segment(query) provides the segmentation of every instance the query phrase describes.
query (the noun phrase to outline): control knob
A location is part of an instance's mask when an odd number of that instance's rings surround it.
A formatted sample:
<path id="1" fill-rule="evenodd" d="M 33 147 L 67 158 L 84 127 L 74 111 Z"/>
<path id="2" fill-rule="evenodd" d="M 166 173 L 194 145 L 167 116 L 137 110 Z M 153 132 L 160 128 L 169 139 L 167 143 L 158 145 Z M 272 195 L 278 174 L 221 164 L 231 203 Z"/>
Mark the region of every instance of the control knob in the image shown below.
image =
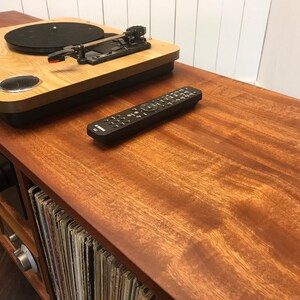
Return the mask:
<path id="1" fill-rule="evenodd" d="M 16 257 L 19 264 L 19 265 L 23 271 L 26 271 L 32 269 L 32 271 L 36 273 L 38 272 L 38 268 L 34 258 L 28 248 L 23 244 L 22 243 L 21 247 L 14 252 L 15 257 Z"/>

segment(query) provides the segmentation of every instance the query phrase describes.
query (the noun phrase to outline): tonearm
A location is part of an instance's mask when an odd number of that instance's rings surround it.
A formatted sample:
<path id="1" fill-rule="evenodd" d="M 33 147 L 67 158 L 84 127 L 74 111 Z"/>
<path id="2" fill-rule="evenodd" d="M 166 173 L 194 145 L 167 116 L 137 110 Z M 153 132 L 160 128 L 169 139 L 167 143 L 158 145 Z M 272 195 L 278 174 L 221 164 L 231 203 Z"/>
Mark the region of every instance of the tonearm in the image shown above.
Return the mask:
<path id="1" fill-rule="evenodd" d="M 150 48 L 150 44 L 146 42 L 144 36 L 146 32 L 146 28 L 142 26 L 134 26 L 127 28 L 127 30 L 121 34 L 112 36 L 102 39 L 83 44 L 66 46 L 62 50 L 52 53 L 48 55 L 48 62 L 53 63 L 64 61 L 66 57 L 71 57 L 76 58 L 79 64 L 91 63 L 91 57 L 87 57 L 88 51 L 93 52 L 93 58 L 97 56 L 94 55 L 94 51 L 89 51 L 94 46 L 98 46 L 101 44 L 112 41 L 117 43 L 118 47 L 112 47 L 109 52 L 101 55 L 98 55 L 100 61 L 97 63 L 110 59 L 106 59 L 103 57 L 112 57 L 110 58 L 118 57 L 139 51 Z M 133 51 L 129 50 L 135 48 L 137 49 Z"/>

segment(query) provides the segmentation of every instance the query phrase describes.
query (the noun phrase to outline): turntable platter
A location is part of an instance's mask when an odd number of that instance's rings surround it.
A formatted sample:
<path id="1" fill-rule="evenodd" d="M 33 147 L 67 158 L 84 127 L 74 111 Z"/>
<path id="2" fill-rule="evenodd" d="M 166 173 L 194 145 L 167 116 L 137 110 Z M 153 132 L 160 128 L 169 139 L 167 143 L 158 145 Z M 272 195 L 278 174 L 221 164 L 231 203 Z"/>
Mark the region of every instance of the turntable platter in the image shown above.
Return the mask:
<path id="1" fill-rule="evenodd" d="M 76 45 L 93 41 L 104 38 L 104 31 L 98 27 L 90 24 L 70 22 L 50 22 L 48 23 L 36 24 L 18 28 L 7 33 L 4 37 L 10 49 L 14 51 L 32 54 L 48 54 L 52 52 L 60 50 L 64 47 L 70 45 Z"/>

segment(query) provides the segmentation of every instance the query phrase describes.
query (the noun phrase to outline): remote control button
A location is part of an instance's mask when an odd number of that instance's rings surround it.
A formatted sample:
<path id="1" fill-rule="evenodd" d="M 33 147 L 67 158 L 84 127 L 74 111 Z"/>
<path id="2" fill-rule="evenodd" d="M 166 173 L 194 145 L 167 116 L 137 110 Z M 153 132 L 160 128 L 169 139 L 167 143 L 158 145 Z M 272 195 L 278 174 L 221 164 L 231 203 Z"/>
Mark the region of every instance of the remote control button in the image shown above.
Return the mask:
<path id="1" fill-rule="evenodd" d="M 156 111 L 157 109 L 157 105 L 154 103 L 144 103 L 146 104 L 142 104 L 141 107 L 142 110 L 147 112 Z"/>

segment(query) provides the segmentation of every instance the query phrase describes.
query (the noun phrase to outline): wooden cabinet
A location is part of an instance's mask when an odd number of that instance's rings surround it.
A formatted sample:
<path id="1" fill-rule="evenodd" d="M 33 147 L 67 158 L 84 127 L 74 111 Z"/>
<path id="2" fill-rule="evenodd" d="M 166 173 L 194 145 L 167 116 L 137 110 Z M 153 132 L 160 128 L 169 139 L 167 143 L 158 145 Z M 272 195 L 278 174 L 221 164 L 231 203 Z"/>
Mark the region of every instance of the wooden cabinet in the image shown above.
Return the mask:
<path id="1" fill-rule="evenodd" d="M 251 298 L 274 299 L 297 299 L 300 294 L 299 249 L 300 208 L 299 204 L 300 194 L 299 176 L 300 172 L 300 127 L 299 122 L 300 102 L 295 99 L 182 64 L 176 63 L 173 72 L 101 98 L 94 102 L 21 128 L 14 128 L 0 120 L 0 151 L 14 164 L 29 220 L 24 221 L 1 199 L 1 216 L 18 234 L 37 257 L 41 271 L 41 279 L 30 271 L 25 274 L 44 299 L 53 296 L 47 269 L 26 191 L 32 183 L 37 185 L 101 244 L 155 293 L 159 298 L 194 299 L 204 298 L 243 299 Z M 113 147 L 107 147 L 93 141 L 85 132 L 88 123 L 139 104 L 185 85 L 189 85 L 202 90 L 203 98 L 194 110 L 168 120 Z M 13 248 L 8 240 L 1 234 L 1 243 L 12 253 Z"/>
<path id="2" fill-rule="evenodd" d="M 17 199 L 24 202 L 27 215 L 27 219 L 24 218 L 7 200 L 4 195 L 0 194 L 0 219 L 1 227 L 0 242 L 4 248 L 9 254 L 42 299 L 46 299 L 53 298 L 53 294 L 44 254 L 36 226 L 34 218 L 33 218 L 31 205 L 28 198 L 28 194 L 26 188 L 32 183 L 16 168 L 16 173 L 18 178 L 18 182 L 22 195 L 22 199 Z M 38 267 L 38 273 L 30 269 L 25 271 L 20 264 L 14 253 L 19 249 L 21 244 L 25 245 L 32 255 Z M 18 242 L 16 246 L 9 238 L 12 234 L 16 234 Z"/>

